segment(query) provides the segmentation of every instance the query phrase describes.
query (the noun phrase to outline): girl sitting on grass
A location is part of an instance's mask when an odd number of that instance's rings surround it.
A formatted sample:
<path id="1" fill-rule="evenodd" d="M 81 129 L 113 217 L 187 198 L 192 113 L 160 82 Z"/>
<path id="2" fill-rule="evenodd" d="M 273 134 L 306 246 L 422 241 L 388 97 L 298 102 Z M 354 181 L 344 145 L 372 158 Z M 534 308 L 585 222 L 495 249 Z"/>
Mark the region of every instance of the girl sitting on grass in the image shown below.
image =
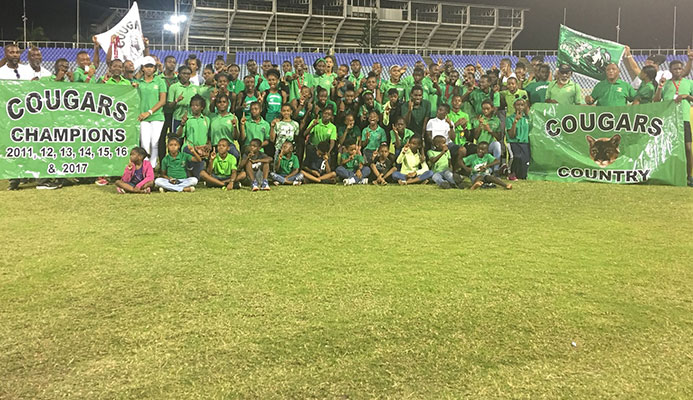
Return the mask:
<path id="1" fill-rule="evenodd" d="M 145 159 L 149 156 L 144 148 L 138 146 L 132 149 L 130 155 L 130 161 L 124 171 L 122 178 L 115 182 L 117 193 L 123 194 L 126 193 L 139 193 L 137 194 L 151 193 L 151 188 L 154 183 L 154 174 L 152 166 L 150 162 Z"/>
<path id="2" fill-rule="evenodd" d="M 391 175 L 401 185 L 420 183 L 426 184 L 433 174 L 428 168 L 423 150 L 423 143 L 420 136 L 416 135 L 411 137 L 408 143 L 404 145 L 401 152 L 397 158 L 396 162 L 401 165 L 400 171 L 396 171 Z"/>

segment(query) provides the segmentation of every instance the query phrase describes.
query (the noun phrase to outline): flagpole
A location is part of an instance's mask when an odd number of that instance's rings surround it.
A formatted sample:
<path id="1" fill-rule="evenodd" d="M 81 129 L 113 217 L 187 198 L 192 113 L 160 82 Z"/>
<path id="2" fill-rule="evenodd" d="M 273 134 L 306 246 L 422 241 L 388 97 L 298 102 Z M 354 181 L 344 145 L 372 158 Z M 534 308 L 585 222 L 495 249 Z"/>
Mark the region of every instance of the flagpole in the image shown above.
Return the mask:
<path id="1" fill-rule="evenodd" d="M 563 25 L 567 25 L 566 24 L 567 8 L 564 7 L 563 18 Z"/>
<path id="2" fill-rule="evenodd" d="M 618 14 L 616 30 L 617 31 L 616 42 L 620 43 L 620 27 L 621 11 L 621 7 L 619 7 L 618 10 Z"/>
<path id="3" fill-rule="evenodd" d="M 77 13 L 76 18 L 77 16 L 76 27 L 76 36 L 77 48 L 79 48 L 80 37 L 79 36 L 79 19 L 80 9 L 79 11 L 80 5 L 80 1 L 78 0 L 76 1 L 77 7 Z"/>
<path id="4" fill-rule="evenodd" d="M 678 7 L 674 6 L 674 10 L 673 27 L 673 33 L 672 46 L 672 50 L 675 50 L 676 48 L 676 14 L 677 8 Z"/>

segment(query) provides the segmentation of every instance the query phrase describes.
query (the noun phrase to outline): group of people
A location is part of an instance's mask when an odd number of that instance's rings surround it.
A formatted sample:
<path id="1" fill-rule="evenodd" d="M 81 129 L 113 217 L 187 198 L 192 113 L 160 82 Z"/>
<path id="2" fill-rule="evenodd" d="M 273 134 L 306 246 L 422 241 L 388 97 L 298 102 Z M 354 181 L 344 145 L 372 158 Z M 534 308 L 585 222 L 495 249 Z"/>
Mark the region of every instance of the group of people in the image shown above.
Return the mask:
<path id="1" fill-rule="evenodd" d="M 77 69 L 69 71 L 67 59 L 56 60 L 54 71 L 44 71 L 39 48 L 29 50 L 29 65 L 19 64 L 19 47 L 5 46 L 5 57 L 0 63 L 0 79 L 32 79 L 136 86 L 140 96 L 140 146 L 133 149 L 122 179 L 98 178 L 96 184 L 114 183 L 120 193 L 148 193 L 157 186 L 160 191 L 193 191 L 199 182 L 229 191 L 247 185 L 252 191 L 270 190 L 270 185 L 299 185 L 303 183 L 388 184 L 406 185 L 433 182 L 442 188 L 513 187 L 503 180 L 526 179 L 531 156 L 529 142 L 529 109 L 535 103 L 611 106 L 648 103 L 672 98 L 684 109 L 688 186 L 693 186 L 691 154 L 690 102 L 693 98 L 693 81 L 683 78 L 690 74 L 693 52 L 689 52 L 687 64 L 673 60 L 666 71 L 659 68 L 663 57 L 651 56 L 641 70 L 626 50 L 625 63 L 627 71 L 634 79 L 632 86 L 619 78 L 621 72 L 617 63 L 606 66 L 606 78 L 584 97 L 569 65 L 561 63 L 555 71 L 537 55 L 528 64 L 502 59 L 499 66 L 486 71 L 479 65 L 467 65 L 459 72 L 451 61 L 426 64 L 417 61 L 409 75 L 407 66 L 389 65 L 389 78 L 382 77 L 384 66 L 376 61 L 366 75 L 358 58 L 340 66 L 332 55 L 314 61 L 312 74 L 301 56 L 274 66 L 270 61 L 247 61 L 247 76 L 240 76 L 241 67 L 220 57 L 205 67 L 193 54 L 181 65 L 170 55 L 161 62 L 147 52 L 138 71 L 130 61 L 122 62 L 107 52 L 108 73 L 97 78 L 98 50 L 91 59 L 86 51 L 77 55 Z M 42 180 L 38 188 L 60 187 L 60 181 Z M 17 189 L 20 180 L 10 181 L 10 189 Z"/>

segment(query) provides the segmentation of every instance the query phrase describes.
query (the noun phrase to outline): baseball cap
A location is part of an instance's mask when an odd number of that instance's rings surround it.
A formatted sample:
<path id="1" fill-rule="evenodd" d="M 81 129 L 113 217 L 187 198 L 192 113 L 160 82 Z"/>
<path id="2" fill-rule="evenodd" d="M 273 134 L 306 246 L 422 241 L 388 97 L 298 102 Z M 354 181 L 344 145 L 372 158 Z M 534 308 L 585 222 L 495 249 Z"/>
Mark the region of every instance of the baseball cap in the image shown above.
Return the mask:
<path id="1" fill-rule="evenodd" d="M 140 65 L 144 66 L 145 65 L 151 64 L 152 65 L 156 65 L 156 62 L 153 57 L 149 56 L 145 56 L 141 61 Z"/>
<path id="2" fill-rule="evenodd" d="M 572 70 L 572 69 L 569 64 L 565 63 L 561 63 L 559 66 L 559 72 L 571 72 Z"/>
<path id="3" fill-rule="evenodd" d="M 402 68 L 400 65 L 396 64 L 392 65 L 389 68 L 390 72 L 393 68 L 399 69 L 398 70 Z"/>

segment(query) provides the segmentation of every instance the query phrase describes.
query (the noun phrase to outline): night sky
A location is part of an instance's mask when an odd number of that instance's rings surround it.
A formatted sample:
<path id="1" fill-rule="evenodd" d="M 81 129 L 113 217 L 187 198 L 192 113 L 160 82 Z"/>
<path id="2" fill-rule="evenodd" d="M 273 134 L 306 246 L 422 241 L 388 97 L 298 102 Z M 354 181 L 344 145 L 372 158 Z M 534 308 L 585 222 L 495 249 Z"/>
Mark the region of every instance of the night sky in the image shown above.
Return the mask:
<path id="1" fill-rule="evenodd" d="M 621 17 L 621 42 L 628 44 L 633 48 L 671 48 L 673 32 L 673 8 L 677 5 L 677 36 L 676 47 L 684 49 L 693 43 L 693 0 L 585 0 L 573 1 L 533 0 L 470 0 L 462 3 L 509 5 L 529 8 L 523 31 L 514 43 L 514 49 L 555 49 L 557 45 L 558 25 L 563 21 L 563 8 L 567 7 L 567 25 L 573 28 L 598 37 L 615 40 L 618 8 L 622 6 Z M 28 25 L 42 26 L 50 39 L 56 41 L 73 41 L 76 17 L 76 0 L 26 0 Z M 86 36 L 86 29 L 90 24 L 102 22 L 111 6 L 127 7 L 128 0 L 80 0 L 82 35 Z M 10 5 L 0 16 L 0 38 L 13 41 L 19 34 L 17 27 L 21 26 L 22 0 L 5 0 L 3 5 Z M 139 0 L 140 9 L 173 10 L 173 0 Z"/>

